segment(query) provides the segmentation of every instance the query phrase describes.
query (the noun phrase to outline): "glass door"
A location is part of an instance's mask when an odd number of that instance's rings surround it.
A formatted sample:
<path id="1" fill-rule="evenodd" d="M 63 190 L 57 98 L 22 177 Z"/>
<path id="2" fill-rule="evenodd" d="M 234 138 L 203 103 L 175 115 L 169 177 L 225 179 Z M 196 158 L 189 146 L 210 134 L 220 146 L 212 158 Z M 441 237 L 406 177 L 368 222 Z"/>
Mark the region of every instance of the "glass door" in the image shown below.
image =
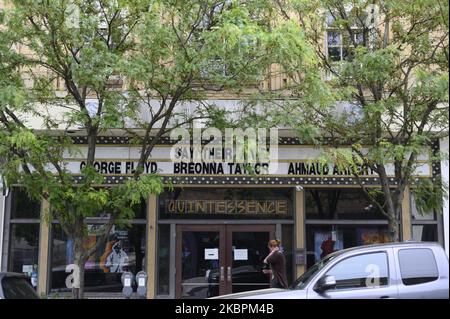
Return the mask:
<path id="1" fill-rule="evenodd" d="M 230 293 L 269 288 L 270 277 L 262 272 L 263 261 L 269 252 L 267 245 L 269 240 L 275 238 L 275 225 L 178 225 L 176 238 L 176 298 L 207 298 Z"/>
<path id="2" fill-rule="evenodd" d="M 225 231 L 224 226 L 216 225 L 178 225 L 177 227 L 176 286 L 176 298 L 207 298 L 226 293 L 225 270 Z"/>
<path id="3" fill-rule="evenodd" d="M 270 288 L 270 277 L 262 272 L 263 261 L 269 252 L 267 245 L 269 240 L 275 238 L 275 225 L 227 225 L 227 251 L 228 252 L 226 275 L 227 273 L 227 293 L 234 293 L 267 288 Z"/>

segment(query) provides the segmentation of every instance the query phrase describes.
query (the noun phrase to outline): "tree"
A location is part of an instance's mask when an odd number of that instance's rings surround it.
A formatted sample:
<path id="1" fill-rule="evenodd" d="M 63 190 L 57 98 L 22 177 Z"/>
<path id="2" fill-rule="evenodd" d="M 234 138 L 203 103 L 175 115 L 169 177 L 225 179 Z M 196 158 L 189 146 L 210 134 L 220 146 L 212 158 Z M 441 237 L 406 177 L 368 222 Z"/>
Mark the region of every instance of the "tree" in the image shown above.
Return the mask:
<path id="1" fill-rule="evenodd" d="M 33 198 L 50 201 L 51 209 L 46 216 L 48 220 L 57 219 L 68 238 L 73 240 L 74 262 L 80 269 L 72 290 L 74 298 L 84 298 L 84 266 L 87 260 L 107 238 L 114 224 L 123 224 L 134 215 L 133 206 L 146 199 L 150 193 L 160 193 L 165 185 L 157 174 L 144 174 L 143 168 L 159 138 L 174 128 L 192 123 L 193 118 L 210 113 L 217 114 L 213 106 L 202 103 L 206 107 L 192 115 L 185 115 L 178 106 L 184 101 L 203 101 L 209 91 L 227 90 L 238 94 L 245 88 L 256 86 L 285 45 L 286 30 L 292 38 L 296 29 L 286 27 L 289 23 L 274 28 L 270 22 L 276 13 L 267 1 L 175 1 L 171 0 L 151 1 L 135 0 L 129 1 L 56 0 L 27 1 L 17 0 L 7 13 L 0 29 L 0 157 L 4 159 L 0 165 L 0 173 L 5 179 L 7 185 L 21 184 Z M 104 177 L 94 169 L 98 136 L 107 132 L 109 128 L 120 128 L 133 137 L 132 142 L 141 149 L 138 165 L 133 176 L 120 186 L 103 188 Z M 68 134 L 75 126 L 87 137 L 87 148 L 80 180 L 75 182 L 71 173 L 66 167 L 65 152 L 80 152 Z M 84 244 L 88 233 L 87 217 L 97 216 L 105 211 L 109 214 L 104 232 L 93 248 L 86 249 Z M 29 118 L 38 119 L 42 123 L 40 129 L 30 125 Z M 142 115 L 145 110 L 150 114 L 146 119 Z"/>
<path id="2" fill-rule="evenodd" d="M 0 103 L 2 154 L 4 161 L 0 170 L 8 185 L 16 183 L 21 184 L 33 198 L 50 201 L 52 208 L 46 215 L 47 220 L 57 219 L 65 233 L 73 242 L 74 263 L 79 271 L 73 283 L 73 297 L 83 298 L 84 276 L 84 265 L 89 257 L 105 242 L 114 224 L 125 223 L 134 213 L 131 207 L 147 197 L 149 193 L 161 192 L 163 186 L 156 176 L 147 176 L 129 181 L 117 188 L 106 189 L 94 186 L 103 184 L 103 177 L 93 169 L 96 149 L 96 138 L 105 128 L 118 125 L 117 118 L 121 104 L 125 102 L 120 91 L 111 89 L 109 85 L 112 77 L 120 71 L 120 63 L 126 58 L 126 54 L 133 46 L 132 32 L 141 14 L 142 4 L 138 2 L 129 5 L 88 1 L 73 2 L 67 1 L 13 1 L 14 8 L 7 12 L 2 37 L 6 41 L 3 48 L 7 55 L 3 63 L 8 67 L 5 79 L 13 77 L 14 81 L 6 82 L 2 89 L 6 92 Z M 64 151 L 76 151 L 67 130 L 76 125 L 82 127 L 87 137 L 88 143 L 85 166 L 82 171 L 82 181 L 76 185 L 65 166 Z M 94 247 L 87 249 L 84 245 L 89 232 L 85 217 L 96 216 L 105 211 L 110 214 L 103 234 Z M 56 78 L 63 82 L 66 92 L 61 95 L 52 87 Z M 38 118 L 43 124 L 40 130 L 30 126 L 27 117 Z M 87 98 L 94 98 L 99 102 L 96 109 L 89 108 Z M 56 116 L 59 107 L 68 110 L 63 116 Z M 51 130 L 60 130 L 56 135 Z M 32 82 L 26 85 L 24 79 Z"/>
<path id="3" fill-rule="evenodd" d="M 308 40 L 314 47 L 322 74 L 326 81 L 318 81 L 315 90 L 320 90 L 322 99 L 312 100 L 296 92 L 302 84 L 294 82 L 290 89 L 298 99 L 287 101 L 283 107 L 282 114 L 278 112 L 277 117 L 280 121 L 298 129 L 301 138 L 326 149 L 322 160 L 350 169 L 367 198 L 387 217 L 390 240 L 396 241 L 400 240 L 398 226 L 405 189 L 411 186 L 420 211 L 435 209 L 440 211 L 446 187 L 439 178 L 434 179 L 416 178 L 419 155 L 428 151 L 432 142 L 448 133 L 448 29 L 448 1 L 397 1 L 393 0 L 373 1 L 341 1 L 329 0 L 307 1 L 277 1 L 273 2 L 286 20 L 299 20 Z M 361 177 L 361 167 L 369 168 L 377 174 L 380 186 L 372 188 L 365 185 Z M 328 27 L 328 55 L 323 38 Z M 431 160 L 439 160 L 446 154 L 432 154 Z M 332 137 L 333 143 L 328 147 L 325 137 Z M 389 172 L 391 167 L 396 181 L 391 181 Z M 282 115 L 289 110 L 289 119 Z M 347 101 L 346 106 L 342 107 L 342 101 Z"/>

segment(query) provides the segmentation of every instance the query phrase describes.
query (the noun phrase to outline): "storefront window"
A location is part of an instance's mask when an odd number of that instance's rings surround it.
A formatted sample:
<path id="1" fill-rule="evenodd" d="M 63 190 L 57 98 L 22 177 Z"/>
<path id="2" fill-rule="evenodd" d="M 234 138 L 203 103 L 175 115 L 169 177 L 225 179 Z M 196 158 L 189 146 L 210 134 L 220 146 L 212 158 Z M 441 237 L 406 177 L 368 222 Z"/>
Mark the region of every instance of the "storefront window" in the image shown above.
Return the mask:
<path id="1" fill-rule="evenodd" d="M 85 292 L 121 292 L 122 288 L 121 277 L 123 272 L 129 271 L 135 275 L 140 271 L 145 269 L 146 231 L 146 225 L 145 220 L 132 219 L 129 226 L 120 226 L 114 225 L 107 239 L 88 260 L 85 265 Z M 52 292 L 62 292 L 71 290 L 66 287 L 66 279 L 69 273 L 66 273 L 66 267 L 74 262 L 73 252 L 73 244 L 72 240 L 68 239 L 60 224 L 55 223 L 52 225 L 51 260 L 51 281 L 50 286 Z M 88 237 L 85 243 L 85 248 L 88 249 L 94 246 L 105 232 L 106 225 L 91 217 L 88 221 L 92 221 L 88 225 Z M 145 213 L 145 208 L 136 207 L 136 216 L 142 209 Z"/>
<path id="2" fill-rule="evenodd" d="M 39 234 L 40 228 L 40 202 L 30 199 L 26 192 L 22 189 L 18 188 L 13 188 L 11 192 L 11 205 L 9 231 L 9 250 L 7 270 L 14 272 L 23 273 L 29 276 L 38 271 Z"/>
<path id="3" fill-rule="evenodd" d="M 240 189 L 234 188 L 230 189 L 220 188 L 189 188 L 187 189 L 177 188 L 173 191 L 167 191 L 161 194 L 159 200 L 159 205 L 160 219 L 291 219 L 293 215 L 293 193 L 292 189 L 256 189 L 246 188 Z"/>
<path id="4" fill-rule="evenodd" d="M 411 207 L 412 221 L 431 220 L 436 220 L 435 215 L 433 211 L 427 212 L 419 212 L 416 206 L 414 196 L 415 195 L 411 194 Z"/>
<path id="5" fill-rule="evenodd" d="M 159 271 L 158 280 L 158 295 L 168 295 L 169 293 L 170 264 L 170 225 L 166 224 L 159 224 L 158 249 L 158 267 Z"/>
<path id="6" fill-rule="evenodd" d="M 438 218 L 437 214 L 433 211 L 420 213 L 416 206 L 414 196 L 415 195 L 411 194 L 411 209 L 412 239 L 415 241 L 431 241 L 435 242 L 439 241 L 438 230 L 439 225 Z"/>
<path id="7" fill-rule="evenodd" d="M 140 271 L 144 269 L 145 255 L 145 225 L 134 225 L 129 228 L 114 226 L 106 243 L 99 248 L 96 253 L 89 258 L 85 265 L 85 292 L 120 292 L 122 289 L 121 278 L 122 272 L 129 271 L 135 275 Z M 52 231 L 53 235 L 52 246 L 51 275 L 51 287 L 52 291 L 68 291 L 65 281 L 68 275 L 65 270 L 68 265 L 73 263 L 73 258 L 72 241 L 67 239 L 59 224 L 54 224 Z M 95 245 L 100 235 L 104 229 L 104 225 L 89 225 L 89 237 L 86 243 L 86 248 Z"/>
<path id="8" fill-rule="evenodd" d="M 305 201 L 306 219 L 328 219 L 332 220 L 339 219 L 385 219 L 385 216 L 373 205 L 364 197 L 364 195 L 360 189 L 307 189 L 305 192 Z"/>
<path id="9" fill-rule="evenodd" d="M 27 194 L 23 189 L 15 188 L 12 193 L 11 206 L 11 219 L 40 219 L 40 201 L 31 200 Z"/>
<path id="10" fill-rule="evenodd" d="M 9 264 L 8 271 L 20 273 L 25 273 L 30 276 L 32 272 L 36 269 L 38 262 L 39 240 L 39 224 L 12 224 L 11 227 L 9 256 Z"/>
<path id="11" fill-rule="evenodd" d="M 145 203 L 142 204 L 137 206 L 134 210 L 134 214 L 133 219 L 136 220 L 146 220 L 147 218 L 147 207 Z"/>
<path id="12" fill-rule="evenodd" d="M 412 239 L 415 241 L 429 241 L 436 242 L 438 241 L 437 230 L 437 225 L 433 224 L 429 224 L 421 225 L 415 224 L 417 225 L 412 225 Z"/>
<path id="13" fill-rule="evenodd" d="M 321 260 L 329 254 L 335 251 L 347 248 L 372 244 L 383 243 L 389 242 L 389 239 L 387 229 L 387 225 L 360 225 L 356 226 L 352 225 L 307 225 L 306 229 L 307 257 L 307 269 L 315 263 Z"/>

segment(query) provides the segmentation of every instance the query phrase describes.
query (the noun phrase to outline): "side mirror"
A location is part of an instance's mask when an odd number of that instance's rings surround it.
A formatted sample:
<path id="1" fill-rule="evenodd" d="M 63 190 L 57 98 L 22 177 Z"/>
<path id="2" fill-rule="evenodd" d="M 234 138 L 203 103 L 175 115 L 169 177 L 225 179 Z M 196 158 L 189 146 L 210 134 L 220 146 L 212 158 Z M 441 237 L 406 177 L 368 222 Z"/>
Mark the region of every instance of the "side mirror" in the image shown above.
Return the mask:
<path id="1" fill-rule="evenodd" d="M 323 277 L 318 281 L 314 290 L 318 292 L 323 292 L 327 290 L 332 289 L 336 287 L 336 280 L 334 276 L 331 276 L 327 275 Z"/>

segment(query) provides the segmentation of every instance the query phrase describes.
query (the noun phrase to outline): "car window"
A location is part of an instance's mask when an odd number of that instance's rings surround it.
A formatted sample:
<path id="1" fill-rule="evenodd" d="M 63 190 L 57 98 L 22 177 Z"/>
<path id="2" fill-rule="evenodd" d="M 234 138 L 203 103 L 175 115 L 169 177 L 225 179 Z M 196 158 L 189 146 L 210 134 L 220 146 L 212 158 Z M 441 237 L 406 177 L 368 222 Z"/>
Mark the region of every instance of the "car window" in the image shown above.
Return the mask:
<path id="1" fill-rule="evenodd" d="M 383 252 L 377 253 L 369 253 L 347 258 L 341 261 L 331 268 L 325 275 L 334 276 L 336 281 L 336 285 L 335 289 L 366 288 L 370 288 L 388 285 L 388 259 L 387 254 Z"/>
<path id="2" fill-rule="evenodd" d="M 294 289 L 304 289 L 311 280 L 315 275 L 317 273 L 329 262 L 336 257 L 334 256 L 336 255 L 329 255 L 329 256 L 318 262 L 311 267 L 304 273 L 292 284 L 291 288 Z"/>
<path id="3" fill-rule="evenodd" d="M 438 279 L 439 275 L 434 255 L 431 249 L 423 248 L 418 248 L 416 249 L 403 249 L 399 250 L 398 254 L 402 281 L 404 285 L 414 285 L 433 281 Z"/>
<path id="4" fill-rule="evenodd" d="M 33 288 L 27 279 L 23 278 L 15 277 L 4 277 L 1 283 L 3 291 L 4 297 L 6 299 L 38 299 L 37 295 Z"/>

